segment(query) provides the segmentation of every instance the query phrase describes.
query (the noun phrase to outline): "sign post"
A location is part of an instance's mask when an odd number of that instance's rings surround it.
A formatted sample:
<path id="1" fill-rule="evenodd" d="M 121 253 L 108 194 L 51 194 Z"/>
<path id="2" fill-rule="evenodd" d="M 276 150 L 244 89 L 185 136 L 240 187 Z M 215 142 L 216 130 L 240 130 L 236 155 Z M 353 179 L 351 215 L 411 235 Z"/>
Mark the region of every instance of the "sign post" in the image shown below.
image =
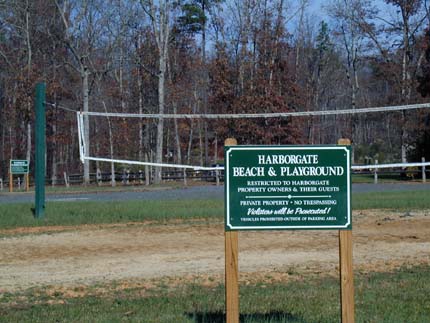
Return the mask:
<path id="1" fill-rule="evenodd" d="M 341 286 L 340 290 L 341 302 L 341 318 L 343 323 L 355 323 L 354 308 L 354 296 L 353 273 L 352 248 L 352 230 L 339 230 L 339 246 L 340 268 L 340 278 Z M 351 143 L 349 139 L 338 139 L 338 145 L 350 145 Z"/>
<path id="2" fill-rule="evenodd" d="M 239 276 L 238 265 L 238 231 L 229 231 L 225 230 L 225 281 L 226 303 L 226 319 L 227 323 L 239 323 L 239 285 L 238 280 Z M 225 141 L 225 146 L 237 146 L 237 141 L 233 138 L 227 138 Z"/>
<path id="3" fill-rule="evenodd" d="M 29 161 L 27 160 L 10 160 L 9 177 L 9 191 L 13 193 L 13 175 L 17 175 L 22 174 L 25 176 L 26 186 L 26 190 L 28 193 L 29 189 Z"/>
<path id="4" fill-rule="evenodd" d="M 354 323 L 353 300 L 351 218 L 351 195 L 350 164 L 351 154 L 349 144 L 341 140 L 338 145 L 314 146 L 236 146 L 236 142 L 225 141 L 225 217 L 226 251 L 226 310 L 227 322 L 238 322 L 239 315 L 238 288 L 238 274 L 232 275 L 237 269 L 237 247 L 228 247 L 228 244 L 234 244 L 229 234 L 244 230 L 339 230 L 341 275 L 342 322 Z M 235 300 L 230 299 L 234 296 Z"/>

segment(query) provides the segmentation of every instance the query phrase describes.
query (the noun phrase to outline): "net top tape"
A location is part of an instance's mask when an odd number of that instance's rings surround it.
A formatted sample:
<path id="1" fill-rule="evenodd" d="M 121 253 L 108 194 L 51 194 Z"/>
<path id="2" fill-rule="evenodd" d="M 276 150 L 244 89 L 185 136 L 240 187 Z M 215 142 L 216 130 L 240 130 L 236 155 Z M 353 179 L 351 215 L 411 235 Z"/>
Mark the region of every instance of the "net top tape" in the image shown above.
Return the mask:
<path id="1" fill-rule="evenodd" d="M 250 113 L 228 114 L 143 114 L 121 113 L 91 112 L 79 112 L 83 115 L 113 117 L 120 117 L 124 118 L 128 117 L 135 118 L 146 118 L 159 119 L 163 118 L 178 119 L 229 119 L 252 118 L 268 118 L 293 117 L 327 115 L 357 114 L 362 113 L 385 112 L 400 111 L 418 109 L 430 108 L 430 103 L 422 103 L 424 104 L 402 105 L 396 106 L 378 107 L 351 109 L 334 110 L 312 111 L 290 112 L 268 113 L 256 113 L 252 114 Z"/>

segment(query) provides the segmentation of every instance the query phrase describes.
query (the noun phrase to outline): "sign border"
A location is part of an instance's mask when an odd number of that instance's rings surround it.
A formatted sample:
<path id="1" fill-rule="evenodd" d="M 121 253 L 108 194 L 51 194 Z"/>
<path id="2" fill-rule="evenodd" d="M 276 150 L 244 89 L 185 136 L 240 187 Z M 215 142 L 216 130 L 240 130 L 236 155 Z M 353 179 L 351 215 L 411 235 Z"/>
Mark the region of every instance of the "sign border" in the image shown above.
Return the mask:
<path id="1" fill-rule="evenodd" d="M 225 197 L 226 201 L 225 205 L 226 209 L 225 214 L 225 229 L 230 231 L 249 230 L 280 230 L 321 229 L 344 229 L 348 230 L 352 229 L 351 216 L 351 180 L 350 171 L 351 167 L 350 162 L 350 150 L 347 145 L 308 146 L 248 146 L 225 146 Z M 230 222 L 230 197 L 229 182 L 230 178 L 229 173 L 229 153 L 236 150 L 287 150 L 285 151 L 294 150 L 344 150 L 347 155 L 347 167 L 346 171 L 347 175 L 347 223 L 344 225 L 327 225 L 293 226 L 289 225 L 283 226 L 233 226 Z"/>

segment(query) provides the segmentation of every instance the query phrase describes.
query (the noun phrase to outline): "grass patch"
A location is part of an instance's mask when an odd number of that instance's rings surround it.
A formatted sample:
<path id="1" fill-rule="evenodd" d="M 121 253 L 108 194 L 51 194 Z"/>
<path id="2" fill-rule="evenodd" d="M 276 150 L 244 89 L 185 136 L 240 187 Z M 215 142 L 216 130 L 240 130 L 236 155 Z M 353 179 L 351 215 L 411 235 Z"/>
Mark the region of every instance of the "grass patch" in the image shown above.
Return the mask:
<path id="1" fill-rule="evenodd" d="M 102 224 L 151 221 L 163 222 L 174 219 L 189 220 L 200 218 L 223 220 L 224 212 L 224 203 L 222 199 L 213 199 L 209 200 L 165 200 L 98 202 L 86 201 L 64 202 L 47 202 L 44 219 L 35 220 L 31 210 L 33 204 L 25 203 L 0 205 L 0 229 L 8 229 L 20 227 L 51 226 L 57 225 L 68 226 L 87 224 Z M 430 191 L 409 191 L 401 192 L 354 193 L 352 197 L 352 209 L 376 209 L 380 208 L 387 209 L 409 210 L 420 209 L 430 209 Z"/>
<path id="2" fill-rule="evenodd" d="M 223 203 L 219 200 L 160 200 L 142 201 L 137 200 L 133 201 L 97 202 L 87 201 L 65 202 L 46 202 L 45 218 L 37 220 L 33 217 L 31 209 L 32 205 L 28 203 L 16 204 L 8 204 L 0 205 L 0 228 L 7 229 L 21 227 L 66 225 L 97 224 L 101 224 L 135 222 L 146 221 L 148 220 L 162 222 L 174 219 L 183 219 L 210 218 L 217 217 L 221 219 L 223 215 Z"/>
<path id="3" fill-rule="evenodd" d="M 399 173 L 394 173 L 386 172 L 384 173 L 378 173 L 378 183 L 407 183 L 420 182 L 422 181 L 420 177 L 421 176 L 416 175 L 413 179 L 409 177 L 405 176 L 402 177 Z M 374 183 L 374 174 L 351 174 L 351 179 L 352 183 L 362 184 L 363 183 Z"/>
<path id="4" fill-rule="evenodd" d="M 397 209 L 402 210 L 425 209 L 430 209 L 430 191 L 404 191 L 382 192 L 358 193 L 352 194 L 352 208 L 357 210 L 360 209 Z"/>
<path id="5" fill-rule="evenodd" d="M 160 287 L 150 291 L 146 291 L 143 297 L 141 289 L 120 290 L 111 295 L 74 298 L 64 298 L 60 295 L 33 295 L 31 291 L 8 295 L 7 300 L 0 298 L 0 322 L 172 322 L 209 323 L 224 322 L 224 285 L 216 285 L 209 287 L 193 284 L 187 284 L 172 288 Z M 339 322 L 339 281 L 329 277 L 321 278 L 311 277 L 306 279 L 275 284 L 262 282 L 240 287 L 241 322 L 258 323 L 293 322 L 297 323 L 314 322 Z M 355 286 L 356 322 L 428 322 L 430 311 L 430 266 L 421 266 L 403 269 L 390 273 L 377 273 L 356 275 Z M 62 304 L 51 305 L 54 300 Z"/>
<path id="6" fill-rule="evenodd" d="M 152 191 L 161 190 L 184 187 L 183 183 L 179 182 L 172 181 L 160 184 L 151 184 L 150 186 L 140 185 L 124 185 L 120 183 L 113 187 L 106 183 L 100 186 L 93 184 L 85 186 L 81 185 L 71 185 L 68 187 L 58 185 L 56 186 L 46 186 L 45 188 L 47 193 L 80 193 L 103 192 L 113 192 L 136 191 Z M 34 191 L 34 187 L 30 189 Z"/>
<path id="7" fill-rule="evenodd" d="M 101 185 L 90 184 L 85 186 L 83 185 L 71 185 L 67 187 L 63 185 L 55 185 L 57 186 L 46 185 L 45 188 L 46 193 L 59 194 L 66 193 L 82 193 L 107 192 L 113 192 L 136 191 L 153 191 L 180 188 L 184 187 L 184 184 L 181 182 L 174 181 L 170 181 L 159 184 L 152 184 L 149 186 L 139 184 L 133 185 L 129 184 L 125 185 L 119 182 L 116 186 L 112 187 L 111 185 L 105 183 Z M 20 189 L 15 186 L 13 192 L 26 192 L 25 188 Z M 35 186 L 30 186 L 29 192 L 35 192 Z M 201 182 L 192 182 L 191 185 L 201 185 Z"/>

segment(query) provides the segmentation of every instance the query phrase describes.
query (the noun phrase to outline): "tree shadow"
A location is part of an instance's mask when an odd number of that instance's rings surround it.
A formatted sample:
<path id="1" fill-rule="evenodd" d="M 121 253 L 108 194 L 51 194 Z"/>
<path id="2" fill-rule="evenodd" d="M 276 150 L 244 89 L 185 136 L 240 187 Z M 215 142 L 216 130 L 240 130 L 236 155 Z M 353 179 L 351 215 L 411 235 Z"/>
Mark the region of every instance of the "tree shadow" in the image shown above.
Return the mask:
<path id="1" fill-rule="evenodd" d="M 305 320 L 290 313 L 282 312 L 271 312 L 269 313 L 263 313 L 241 314 L 240 313 L 239 322 L 244 323 L 255 323 L 259 322 L 270 323 L 307 323 Z M 194 313 L 186 313 L 186 315 L 196 323 L 226 323 L 225 316 L 226 314 L 223 312 L 196 312 Z"/>

